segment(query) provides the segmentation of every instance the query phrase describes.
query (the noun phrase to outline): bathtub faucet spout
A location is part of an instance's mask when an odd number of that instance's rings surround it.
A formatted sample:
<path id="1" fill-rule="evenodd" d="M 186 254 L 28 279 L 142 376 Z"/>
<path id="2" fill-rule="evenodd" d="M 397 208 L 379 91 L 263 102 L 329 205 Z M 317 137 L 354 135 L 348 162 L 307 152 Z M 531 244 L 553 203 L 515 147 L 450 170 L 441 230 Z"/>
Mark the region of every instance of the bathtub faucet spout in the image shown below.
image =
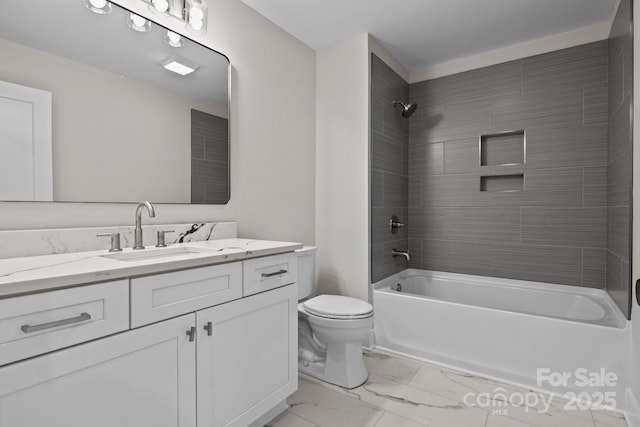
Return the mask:
<path id="1" fill-rule="evenodd" d="M 404 257 L 407 260 L 405 261 L 410 261 L 411 259 L 410 254 L 407 252 L 399 251 L 395 249 L 392 250 L 392 255 L 394 258 L 400 256 Z"/>

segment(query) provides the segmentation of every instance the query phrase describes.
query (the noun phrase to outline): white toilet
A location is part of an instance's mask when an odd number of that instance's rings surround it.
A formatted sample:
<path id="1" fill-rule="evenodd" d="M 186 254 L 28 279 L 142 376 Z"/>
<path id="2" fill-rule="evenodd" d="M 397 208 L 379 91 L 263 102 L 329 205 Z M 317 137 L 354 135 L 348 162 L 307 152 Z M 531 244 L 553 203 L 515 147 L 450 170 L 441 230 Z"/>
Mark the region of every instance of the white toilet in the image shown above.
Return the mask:
<path id="1" fill-rule="evenodd" d="M 305 300 L 312 293 L 315 273 L 315 259 L 316 247 L 306 247 L 296 251 L 298 258 L 298 300 L 299 340 L 298 365 L 299 371 L 324 381 L 347 388 L 356 388 L 367 380 L 368 374 L 362 355 L 362 341 L 369 333 L 373 325 L 373 308 L 371 304 L 354 298 L 334 295 L 321 295 Z"/>

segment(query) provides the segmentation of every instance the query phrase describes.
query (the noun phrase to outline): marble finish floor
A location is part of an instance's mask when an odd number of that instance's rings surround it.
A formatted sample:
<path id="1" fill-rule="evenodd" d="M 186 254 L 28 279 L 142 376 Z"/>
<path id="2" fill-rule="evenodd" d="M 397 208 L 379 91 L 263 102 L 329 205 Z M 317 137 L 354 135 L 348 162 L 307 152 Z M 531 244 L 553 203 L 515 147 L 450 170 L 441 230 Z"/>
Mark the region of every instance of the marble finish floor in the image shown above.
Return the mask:
<path id="1" fill-rule="evenodd" d="M 565 409 L 566 401 L 506 384 L 407 358 L 375 352 L 364 355 L 370 378 L 363 386 L 350 390 L 327 384 L 302 374 L 299 378 L 299 390 L 288 399 L 289 409 L 269 423 L 269 427 L 506 427 L 628 427 L 623 417 L 620 413 L 606 411 L 572 410 Z M 467 405 L 480 395 L 496 397 L 491 405 L 486 405 L 482 399 L 476 407 Z M 528 395 L 530 399 L 527 404 L 518 402 L 518 396 Z M 503 392 L 512 403 L 500 401 L 498 392 Z"/>

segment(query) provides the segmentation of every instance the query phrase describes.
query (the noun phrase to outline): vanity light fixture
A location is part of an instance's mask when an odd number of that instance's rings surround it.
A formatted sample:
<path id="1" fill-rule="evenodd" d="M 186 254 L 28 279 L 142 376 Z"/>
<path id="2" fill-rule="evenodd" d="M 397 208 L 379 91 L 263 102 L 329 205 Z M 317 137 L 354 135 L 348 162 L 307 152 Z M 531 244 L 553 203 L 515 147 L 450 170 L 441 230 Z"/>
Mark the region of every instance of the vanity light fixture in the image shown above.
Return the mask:
<path id="1" fill-rule="evenodd" d="M 151 22 L 146 19 L 134 13 L 130 13 L 130 15 L 127 21 L 128 26 L 134 30 L 140 32 L 148 32 L 151 28 Z"/>
<path id="2" fill-rule="evenodd" d="M 180 47 L 184 46 L 185 42 L 183 38 L 178 34 L 169 30 L 168 30 L 164 38 L 164 40 L 169 46 L 174 47 Z"/>
<path id="3" fill-rule="evenodd" d="M 198 69 L 199 65 L 191 61 L 176 55 L 172 55 L 162 62 L 161 61 L 161 65 L 166 69 L 182 76 L 185 76 L 192 73 Z"/>
<path id="4" fill-rule="evenodd" d="M 200 35 L 206 33 L 207 29 L 207 5 L 206 0 L 141 0 L 149 5 L 149 9 L 155 13 L 164 14 L 178 19 L 182 21 L 186 24 L 186 29 L 192 33 Z"/>
<path id="5" fill-rule="evenodd" d="M 112 9 L 111 2 L 104 0 L 83 0 L 83 3 L 88 9 L 97 14 L 109 14 Z"/>

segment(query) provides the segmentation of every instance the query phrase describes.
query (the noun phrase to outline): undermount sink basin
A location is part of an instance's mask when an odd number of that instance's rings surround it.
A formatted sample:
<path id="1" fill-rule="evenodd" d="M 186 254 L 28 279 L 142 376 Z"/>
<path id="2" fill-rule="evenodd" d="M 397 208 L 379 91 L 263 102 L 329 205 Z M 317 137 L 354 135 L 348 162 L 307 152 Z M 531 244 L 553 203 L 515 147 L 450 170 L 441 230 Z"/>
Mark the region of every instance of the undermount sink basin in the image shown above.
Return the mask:
<path id="1" fill-rule="evenodd" d="M 206 249 L 191 247 L 171 247 L 167 248 L 153 248 L 138 250 L 127 252 L 122 252 L 105 255 L 101 257 L 123 261 L 127 261 L 131 262 L 136 261 L 140 261 L 163 258 L 168 258 L 193 254 L 200 254 L 210 252 L 214 252 Z"/>

